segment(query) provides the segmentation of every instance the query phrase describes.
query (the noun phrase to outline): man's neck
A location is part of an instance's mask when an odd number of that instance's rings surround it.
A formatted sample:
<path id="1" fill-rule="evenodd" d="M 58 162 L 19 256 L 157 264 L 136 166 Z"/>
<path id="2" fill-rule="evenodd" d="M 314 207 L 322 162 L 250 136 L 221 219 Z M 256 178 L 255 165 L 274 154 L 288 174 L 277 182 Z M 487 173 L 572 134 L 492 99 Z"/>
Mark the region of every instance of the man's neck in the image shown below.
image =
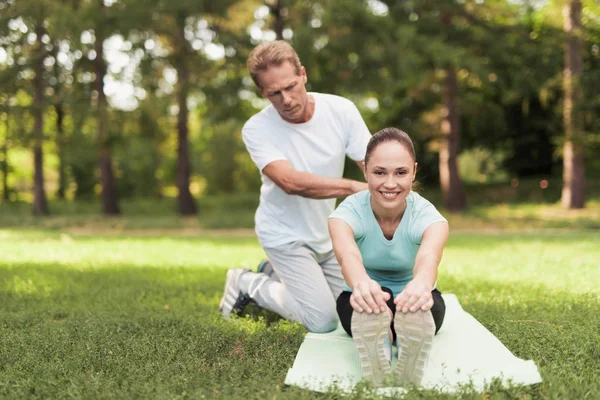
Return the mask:
<path id="1" fill-rule="evenodd" d="M 311 94 L 307 94 L 307 102 L 302 116 L 295 120 L 289 120 L 281 116 L 286 122 L 294 124 L 298 124 L 305 123 L 311 120 L 314 114 L 315 110 L 315 99 Z"/>

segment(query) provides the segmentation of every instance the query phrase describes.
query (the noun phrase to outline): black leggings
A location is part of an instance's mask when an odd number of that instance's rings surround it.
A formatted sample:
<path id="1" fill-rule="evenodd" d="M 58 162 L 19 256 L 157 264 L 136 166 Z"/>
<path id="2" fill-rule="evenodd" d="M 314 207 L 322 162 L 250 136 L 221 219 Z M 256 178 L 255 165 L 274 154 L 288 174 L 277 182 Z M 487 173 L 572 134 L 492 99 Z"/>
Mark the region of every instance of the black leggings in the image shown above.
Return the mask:
<path id="1" fill-rule="evenodd" d="M 344 330 L 352 337 L 351 326 L 351 322 L 353 310 L 352 306 L 350 304 L 350 297 L 352 293 L 344 290 L 337 299 L 337 312 Z M 440 292 L 436 289 L 433 289 L 432 294 L 434 303 L 431 309 L 432 314 L 436 328 L 435 332 L 437 333 L 441 327 L 444 319 L 446 309 L 445 304 Z M 390 299 L 386 302 L 387 305 L 395 316 L 396 306 L 393 301 L 394 297 L 391 290 L 386 287 L 382 287 L 382 290 L 390 294 Z M 393 326 L 393 320 L 391 326 L 394 340 L 396 340 L 396 333 Z"/>

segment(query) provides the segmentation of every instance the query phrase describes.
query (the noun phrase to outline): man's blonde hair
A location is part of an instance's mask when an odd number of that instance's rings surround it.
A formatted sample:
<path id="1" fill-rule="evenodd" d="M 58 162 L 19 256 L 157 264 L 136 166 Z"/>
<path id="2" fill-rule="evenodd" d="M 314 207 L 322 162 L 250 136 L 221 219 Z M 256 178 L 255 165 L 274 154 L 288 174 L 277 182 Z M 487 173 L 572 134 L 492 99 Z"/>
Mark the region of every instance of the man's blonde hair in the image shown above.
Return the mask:
<path id="1" fill-rule="evenodd" d="M 272 41 L 264 42 L 255 47 L 250 54 L 247 61 L 247 66 L 250 74 L 254 82 L 259 89 L 262 89 L 258 78 L 259 73 L 265 71 L 271 66 L 278 66 L 288 61 L 294 66 L 297 74 L 300 75 L 302 66 L 297 54 L 290 44 L 282 40 Z"/>

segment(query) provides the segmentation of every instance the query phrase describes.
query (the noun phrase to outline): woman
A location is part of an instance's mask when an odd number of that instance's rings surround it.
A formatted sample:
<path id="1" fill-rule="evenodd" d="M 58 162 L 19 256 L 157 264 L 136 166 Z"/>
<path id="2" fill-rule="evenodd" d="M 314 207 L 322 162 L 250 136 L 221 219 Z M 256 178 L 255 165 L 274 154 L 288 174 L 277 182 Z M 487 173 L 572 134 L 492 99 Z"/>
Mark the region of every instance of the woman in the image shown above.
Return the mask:
<path id="1" fill-rule="evenodd" d="M 385 128 L 372 136 L 368 144 L 365 157 L 365 175 L 369 190 L 354 194 L 345 199 L 329 218 L 329 228 L 335 254 L 342 268 L 346 286 L 337 300 L 337 311 L 344 329 L 354 338 L 360 358 L 364 378 L 376 386 L 381 386 L 394 375 L 403 384 L 409 383 L 420 384 L 434 334 L 439 330 L 444 319 L 445 305 L 440 293 L 436 288 L 437 270 L 449 232 L 447 221 L 429 201 L 412 191 L 417 165 L 413 142 L 406 133 L 396 128 Z M 399 354 L 395 370 L 392 375 L 391 360 L 391 344 L 397 334 Z"/>

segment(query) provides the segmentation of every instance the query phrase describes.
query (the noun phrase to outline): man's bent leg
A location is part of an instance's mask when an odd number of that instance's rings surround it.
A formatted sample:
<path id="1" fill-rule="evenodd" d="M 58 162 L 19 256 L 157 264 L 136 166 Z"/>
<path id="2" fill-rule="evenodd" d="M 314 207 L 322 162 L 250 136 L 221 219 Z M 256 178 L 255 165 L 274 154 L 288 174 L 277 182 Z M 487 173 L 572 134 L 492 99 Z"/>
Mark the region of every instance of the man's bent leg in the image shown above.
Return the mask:
<path id="1" fill-rule="evenodd" d="M 278 282 L 280 282 L 280 280 L 277 275 L 268 259 L 265 259 L 261 261 L 257 267 L 257 273 L 263 273 L 267 275 L 272 279 Z"/>
<path id="2" fill-rule="evenodd" d="M 302 323 L 310 332 L 329 332 L 336 328 L 338 321 L 335 306 L 335 301 L 322 267 L 318 263 L 314 251 L 300 243 L 292 243 L 273 248 L 264 248 L 275 271 L 281 282 L 277 282 L 262 274 L 247 275 L 253 279 L 247 287 L 249 296 L 261 307 L 271 310 L 288 319 Z"/>
<path id="3" fill-rule="evenodd" d="M 331 291 L 336 300 L 343 291 L 344 283 L 344 279 L 341 270 L 341 268 L 337 260 L 333 251 L 319 255 L 319 264 L 321 265 L 322 269 Z"/>

